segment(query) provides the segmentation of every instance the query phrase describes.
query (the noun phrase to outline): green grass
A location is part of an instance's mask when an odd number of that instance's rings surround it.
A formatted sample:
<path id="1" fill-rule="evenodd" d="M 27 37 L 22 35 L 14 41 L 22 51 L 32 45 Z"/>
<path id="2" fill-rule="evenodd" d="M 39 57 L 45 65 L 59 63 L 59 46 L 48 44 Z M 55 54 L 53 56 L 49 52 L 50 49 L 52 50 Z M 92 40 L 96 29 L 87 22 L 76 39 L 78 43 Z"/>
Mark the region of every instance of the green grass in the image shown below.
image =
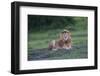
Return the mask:
<path id="1" fill-rule="evenodd" d="M 36 33 L 32 32 L 34 33 L 29 34 L 28 39 L 28 49 L 35 49 L 44 48 L 48 47 L 48 43 L 52 40 L 57 39 L 59 35 L 60 31 L 61 30 L 50 30 L 52 31 L 42 32 Z M 72 33 L 71 37 L 72 35 L 72 42 L 75 46 L 75 44 L 79 44 L 83 43 L 87 41 L 87 31 L 83 30 L 81 31 L 74 31 L 70 32 Z"/>
<path id="2" fill-rule="evenodd" d="M 70 59 L 83 58 L 87 58 L 87 31 L 85 30 L 80 30 L 78 31 L 71 31 L 72 41 L 72 45 L 75 46 L 70 53 L 66 53 L 66 51 L 62 52 L 63 51 L 59 51 L 51 54 L 48 54 L 47 58 L 42 58 L 45 59 Z M 31 54 L 35 54 L 38 56 L 38 54 L 40 55 L 43 55 L 40 53 L 46 54 L 44 53 L 48 53 L 51 51 L 47 50 L 43 50 L 39 51 L 40 50 L 33 50 L 36 49 L 40 49 L 47 48 L 48 46 L 48 44 L 50 41 L 55 39 L 58 38 L 59 34 L 62 30 L 63 29 L 59 29 L 55 30 L 51 30 L 42 32 L 37 32 L 37 33 L 35 32 L 29 33 L 28 40 L 28 55 L 30 59 L 33 55 Z M 39 53 L 37 54 L 37 52 L 39 52 Z M 42 60 L 41 57 L 40 60 Z M 77 47 L 79 48 L 74 48 Z M 37 59 L 32 59 L 35 60 Z"/>

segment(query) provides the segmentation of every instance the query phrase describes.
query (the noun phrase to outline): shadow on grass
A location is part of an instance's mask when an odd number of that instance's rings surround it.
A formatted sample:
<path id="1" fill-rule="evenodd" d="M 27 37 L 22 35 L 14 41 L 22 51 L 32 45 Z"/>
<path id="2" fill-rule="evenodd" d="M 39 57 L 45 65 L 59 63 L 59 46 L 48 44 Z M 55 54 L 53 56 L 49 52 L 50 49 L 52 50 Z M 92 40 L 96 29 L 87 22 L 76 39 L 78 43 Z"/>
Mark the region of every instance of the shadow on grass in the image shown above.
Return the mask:
<path id="1" fill-rule="evenodd" d="M 88 58 L 87 54 L 88 56 L 87 46 L 85 45 L 76 45 L 78 46 L 73 46 L 73 48 L 69 50 L 63 49 L 55 50 L 57 51 L 52 50 L 48 50 L 48 48 L 38 49 L 32 49 L 28 50 L 28 61 L 37 60 L 49 60 L 62 59 L 75 59 Z"/>

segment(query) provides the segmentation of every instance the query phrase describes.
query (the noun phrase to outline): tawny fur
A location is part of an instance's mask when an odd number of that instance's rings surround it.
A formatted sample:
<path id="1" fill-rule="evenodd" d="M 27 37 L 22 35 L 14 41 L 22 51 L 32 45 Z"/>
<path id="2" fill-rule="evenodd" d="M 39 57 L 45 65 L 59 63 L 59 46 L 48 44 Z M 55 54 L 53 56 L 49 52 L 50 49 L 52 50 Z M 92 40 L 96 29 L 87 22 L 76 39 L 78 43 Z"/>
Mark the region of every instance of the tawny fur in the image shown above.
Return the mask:
<path id="1" fill-rule="evenodd" d="M 66 35 L 67 33 L 68 37 L 66 41 L 63 36 L 64 32 L 63 34 L 63 32 L 61 33 L 59 38 L 55 40 L 52 40 L 49 44 L 49 49 L 53 50 L 62 49 L 71 49 L 72 47 L 72 43 L 71 36 L 70 32 L 65 32 Z"/>

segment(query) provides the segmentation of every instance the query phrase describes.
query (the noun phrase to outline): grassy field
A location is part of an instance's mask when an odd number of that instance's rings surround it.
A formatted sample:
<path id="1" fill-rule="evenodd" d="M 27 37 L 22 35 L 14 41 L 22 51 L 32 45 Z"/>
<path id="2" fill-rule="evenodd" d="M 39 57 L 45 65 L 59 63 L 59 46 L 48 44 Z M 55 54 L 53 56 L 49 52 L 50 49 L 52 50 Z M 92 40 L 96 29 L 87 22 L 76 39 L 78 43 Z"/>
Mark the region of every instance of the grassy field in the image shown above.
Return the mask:
<path id="1" fill-rule="evenodd" d="M 50 60 L 55 59 L 76 59 L 85 58 L 89 57 L 86 55 L 88 55 L 87 46 L 87 30 L 81 30 L 73 31 L 69 31 L 71 32 L 72 40 L 72 48 L 71 50 L 67 50 L 61 49 L 62 50 L 52 51 L 47 49 L 48 47 L 48 43 L 52 40 L 57 39 L 59 37 L 59 33 L 64 29 L 57 29 L 55 30 L 51 30 L 45 31 L 35 32 L 29 33 L 28 38 L 28 60 L 45 60 L 52 59 Z"/>

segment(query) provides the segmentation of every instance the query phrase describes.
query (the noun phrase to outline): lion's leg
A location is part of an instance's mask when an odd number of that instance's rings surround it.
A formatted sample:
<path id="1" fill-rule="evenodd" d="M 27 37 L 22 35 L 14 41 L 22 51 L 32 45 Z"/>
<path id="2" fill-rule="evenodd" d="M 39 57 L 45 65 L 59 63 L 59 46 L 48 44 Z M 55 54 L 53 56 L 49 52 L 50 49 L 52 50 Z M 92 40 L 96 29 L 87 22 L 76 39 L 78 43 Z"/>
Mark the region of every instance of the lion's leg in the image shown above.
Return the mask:
<path id="1" fill-rule="evenodd" d="M 71 44 L 67 44 L 66 46 L 65 44 L 63 48 L 67 50 L 72 48 Z"/>
<path id="2" fill-rule="evenodd" d="M 54 41 L 53 39 L 49 44 L 49 49 L 52 50 L 57 50 L 56 43 L 55 39 Z"/>

